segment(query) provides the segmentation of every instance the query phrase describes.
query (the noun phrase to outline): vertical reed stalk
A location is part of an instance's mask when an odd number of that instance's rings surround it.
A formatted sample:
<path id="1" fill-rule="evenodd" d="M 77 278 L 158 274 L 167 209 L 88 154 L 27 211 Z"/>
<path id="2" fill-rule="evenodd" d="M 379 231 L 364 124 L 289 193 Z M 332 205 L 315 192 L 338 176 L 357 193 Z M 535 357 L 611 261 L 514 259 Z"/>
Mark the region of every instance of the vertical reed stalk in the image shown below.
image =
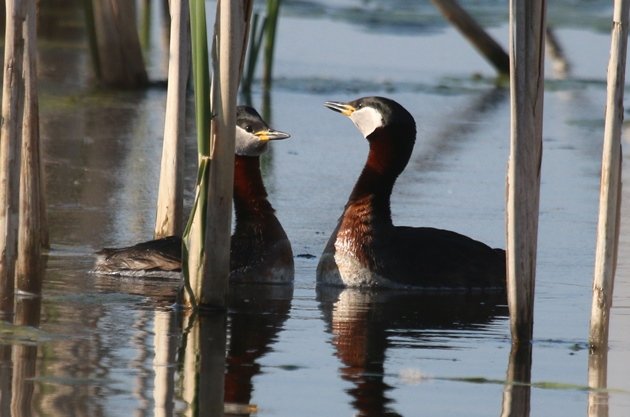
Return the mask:
<path id="1" fill-rule="evenodd" d="M 145 86 L 149 81 L 143 59 L 136 22 L 135 2 L 127 0 L 99 0 L 93 2 L 93 6 L 97 51 L 99 59 L 101 79 L 106 85 L 122 88 L 136 88 Z"/>
<path id="2" fill-rule="evenodd" d="M 22 0 L 6 0 L 6 22 L 2 114 L 3 123 L 0 128 L 0 313 L 11 314 L 14 306 L 15 267 L 17 248 L 19 213 L 19 181 L 21 158 L 22 125 L 24 108 L 23 56 L 24 50 L 23 25 L 26 19 L 26 3 Z"/>
<path id="3" fill-rule="evenodd" d="M 260 49 L 262 42 L 262 38 L 265 32 L 267 19 L 263 19 L 262 23 L 259 28 L 258 22 L 259 20 L 259 15 L 254 13 L 253 17 L 251 30 L 249 40 L 249 45 L 246 64 L 243 79 L 241 85 L 241 90 L 245 96 L 251 96 L 251 87 L 253 80 Z"/>
<path id="4" fill-rule="evenodd" d="M 212 87 L 212 99 L 217 113 L 211 122 L 211 163 L 209 167 L 208 198 L 205 247 L 213 250 L 206 250 L 204 261 L 205 274 L 203 287 L 199 297 L 200 304 L 206 306 L 224 308 L 226 304 L 227 291 L 230 268 L 230 254 L 232 199 L 234 176 L 234 144 L 235 136 L 237 93 L 243 65 L 248 26 L 251 14 L 251 1 L 235 2 L 220 0 L 216 31 L 217 55 L 213 57 L 213 70 L 215 82 Z"/>
<path id="5" fill-rule="evenodd" d="M 237 2 L 221 0 L 217 4 L 217 13 L 212 57 L 213 67 L 213 81 L 211 95 L 213 114 L 210 132 L 210 143 L 200 143 L 200 162 L 196 200 L 186 234 L 184 254 L 187 258 L 184 269 L 185 279 L 184 306 L 225 309 L 229 272 L 230 240 L 231 229 L 236 99 L 243 63 L 249 20 L 253 3 L 248 0 Z M 203 18 L 203 22 L 194 20 L 194 35 L 193 49 L 197 52 L 197 46 L 205 43 L 201 28 L 205 26 L 205 10 L 191 14 L 191 20 Z M 195 82 L 207 83 L 207 77 L 200 80 L 201 64 L 194 58 L 193 64 L 196 71 Z M 201 104 L 196 108 L 197 122 L 201 122 Z M 195 85 L 196 96 L 198 100 L 205 100 L 197 92 L 201 86 Z M 208 137 L 203 131 L 198 137 L 200 141 Z M 201 56 L 208 46 L 198 48 Z"/>
<path id="6" fill-rule="evenodd" d="M 146 50 L 150 47 L 151 39 L 152 15 L 152 7 L 153 1 L 149 0 L 142 0 L 140 3 L 140 10 L 139 14 L 140 16 L 139 23 L 140 21 L 139 30 L 139 39 L 141 48 Z"/>
<path id="7" fill-rule="evenodd" d="M 40 149 L 36 54 L 37 49 L 36 10 L 35 0 L 27 0 L 24 60 L 23 64 L 25 89 L 25 100 L 22 139 L 22 154 L 20 192 L 20 212 L 18 242 L 18 254 L 16 270 L 17 288 L 22 291 L 38 294 L 41 290 L 42 271 L 40 267 L 41 259 L 41 247 L 47 240 L 45 206 L 42 176 L 43 165 L 41 162 Z"/>
<path id="8" fill-rule="evenodd" d="M 198 172 L 195 199 L 184 235 L 183 255 L 182 264 L 184 276 L 184 286 L 186 290 L 182 301 L 186 306 L 196 308 L 197 304 L 197 296 L 200 292 L 200 287 L 204 275 L 203 264 L 205 233 L 208 170 L 210 151 L 209 129 L 211 116 L 210 99 L 210 86 L 205 5 L 204 0 L 190 0 L 190 14 L 193 78 L 194 82 L 195 114 L 197 133 L 198 155 Z"/>
<path id="9" fill-rule="evenodd" d="M 190 50 L 189 19 L 188 0 L 171 0 L 171 22 L 167 98 L 164 134 L 155 229 L 154 234 L 156 238 L 182 234 L 183 205 L 184 143 L 187 80 L 190 67 L 189 56 Z"/>
<path id="10" fill-rule="evenodd" d="M 511 141 L 507 180 L 507 202 L 506 206 L 507 240 L 507 276 L 508 302 L 510 309 L 512 339 L 513 343 L 530 343 L 533 331 L 534 297 L 540 186 L 540 171 L 542 155 L 542 134 L 544 63 L 545 0 L 510 0 L 510 62 L 511 120 Z"/>
<path id="11" fill-rule="evenodd" d="M 615 0 L 614 5 L 610 58 L 608 68 L 606 113 L 602 163 L 599 215 L 597 234 L 595 266 L 589 340 L 592 349 L 603 351 L 607 349 L 610 310 L 612 303 L 615 270 L 617 258 L 621 196 L 621 132 L 624 114 L 623 102 L 626 65 L 626 55 L 628 32 L 628 24 L 630 4 L 629 0 Z"/>
<path id="12" fill-rule="evenodd" d="M 267 0 L 267 20 L 265 30 L 264 66 L 263 71 L 263 89 L 268 91 L 272 88 L 273 66 L 273 61 L 275 46 L 276 33 L 279 13 L 281 4 L 281 0 Z"/>
<path id="13" fill-rule="evenodd" d="M 88 36 L 89 48 L 96 77 L 100 80 L 102 77 L 101 68 L 96 31 L 95 14 L 92 0 L 83 0 L 84 11 L 86 23 L 86 28 Z"/>

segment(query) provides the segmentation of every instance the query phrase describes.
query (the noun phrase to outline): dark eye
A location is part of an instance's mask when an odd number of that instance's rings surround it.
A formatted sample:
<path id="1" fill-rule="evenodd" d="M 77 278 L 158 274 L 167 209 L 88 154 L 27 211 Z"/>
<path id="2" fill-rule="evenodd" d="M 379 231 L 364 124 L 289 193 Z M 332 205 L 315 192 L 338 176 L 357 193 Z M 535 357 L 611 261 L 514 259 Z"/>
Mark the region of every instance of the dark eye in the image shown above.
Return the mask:
<path id="1" fill-rule="evenodd" d="M 248 133 L 252 133 L 253 131 L 253 129 L 251 125 L 247 125 L 245 128 L 245 129 Z"/>
<path id="2" fill-rule="evenodd" d="M 363 108 L 363 103 L 359 103 L 357 107 L 357 109 Z"/>

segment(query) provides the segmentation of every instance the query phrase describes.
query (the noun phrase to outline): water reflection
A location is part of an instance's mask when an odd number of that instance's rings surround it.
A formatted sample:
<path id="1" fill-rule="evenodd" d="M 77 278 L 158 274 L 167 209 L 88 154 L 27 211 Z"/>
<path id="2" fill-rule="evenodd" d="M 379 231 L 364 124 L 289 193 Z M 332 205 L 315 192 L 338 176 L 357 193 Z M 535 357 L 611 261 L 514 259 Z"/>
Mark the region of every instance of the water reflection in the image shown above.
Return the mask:
<path id="1" fill-rule="evenodd" d="M 3 329 L 0 347 L 0 416 L 12 417 L 82 415 L 97 416 L 108 415 L 121 407 L 134 415 L 151 415 L 159 417 L 171 417 L 177 415 L 224 415 L 248 415 L 257 411 L 257 405 L 251 404 L 255 377 L 261 373 L 260 361 L 270 351 L 289 316 L 293 293 L 293 286 L 241 285 L 232 288 L 228 313 L 188 314 L 172 308 L 178 288 L 171 283 L 169 293 L 166 286 L 155 288 L 139 279 L 134 283 L 111 280 L 108 284 L 100 283 L 100 293 L 89 295 L 68 294 L 55 302 L 56 310 L 47 310 L 47 315 L 59 314 L 61 327 L 82 320 L 75 334 L 61 337 L 39 330 L 41 298 L 19 298 L 16 304 L 15 326 Z M 132 295 L 148 289 L 156 294 L 156 298 Z M 107 328 L 107 334 L 93 333 L 88 329 Z"/>
<path id="2" fill-rule="evenodd" d="M 230 334 L 227 349 L 225 384 L 225 399 L 227 415 L 232 415 L 228 411 L 239 410 L 241 415 L 248 415 L 256 409 L 256 405 L 251 405 L 252 393 L 254 389 L 253 378 L 261 372 L 260 365 L 260 359 L 265 355 L 270 352 L 289 315 L 293 293 L 293 286 L 265 285 L 250 285 L 235 286 L 231 288 L 228 318 Z M 240 406 L 235 409 L 233 405 Z"/>
<path id="3" fill-rule="evenodd" d="M 205 314 L 187 314 L 184 318 L 184 330 L 181 351 L 183 353 L 179 360 L 181 368 L 181 375 L 182 397 L 188 406 L 184 414 L 188 417 L 197 416 L 220 416 L 223 412 L 224 370 L 226 331 L 225 322 L 226 318 L 224 312 L 218 311 Z"/>
<path id="4" fill-rule="evenodd" d="M 469 140 L 475 138 L 474 133 L 482 128 L 483 123 L 487 123 L 488 117 L 499 109 L 509 97 L 509 90 L 496 85 L 494 89 L 482 90 L 479 94 L 475 94 L 468 104 L 462 108 L 458 108 L 456 112 L 444 119 L 444 123 L 440 123 L 436 132 L 420 141 L 416 146 L 421 147 L 422 151 L 418 152 L 413 163 L 414 168 L 419 171 L 432 171 L 441 168 L 440 161 L 436 161 L 435 155 L 454 155 L 454 149 L 461 143 L 462 139 Z"/>
<path id="5" fill-rule="evenodd" d="M 139 278 L 135 277 L 115 276 L 98 274 L 93 274 L 96 286 L 100 291 L 136 295 L 149 298 L 151 306 L 171 306 L 176 300 L 177 293 L 181 282 L 180 278 L 148 277 Z"/>
<path id="6" fill-rule="evenodd" d="M 588 402 L 588 417 L 608 417 L 609 413 L 609 395 L 607 389 L 607 368 L 608 352 L 606 348 L 599 351 L 594 351 L 589 354 L 588 367 L 588 383 L 589 387 Z"/>
<path id="7" fill-rule="evenodd" d="M 227 316 L 222 313 L 204 314 L 186 317 L 183 343 L 180 351 L 184 354 L 178 359 L 182 367 L 182 397 L 189 405 L 187 415 L 221 415 L 225 409 L 225 415 L 249 415 L 257 411 L 257 406 L 251 403 L 252 393 L 254 389 L 253 378 L 261 372 L 259 360 L 270 351 L 289 314 L 293 292 L 293 286 L 259 285 L 247 285 L 231 286 L 229 297 L 229 309 Z"/>
<path id="8" fill-rule="evenodd" d="M 254 284 L 241 284 L 230 287 L 228 313 L 183 314 L 183 319 L 177 311 L 156 309 L 153 313 L 153 343 L 154 357 L 151 370 L 147 369 L 147 356 L 151 350 L 148 327 L 150 311 L 140 311 L 134 323 L 135 332 L 132 337 L 132 343 L 137 349 L 138 354 L 132 363 L 137 375 L 133 391 L 140 404 L 136 410 L 142 414 L 147 413 L 150 403 L 151 389 L 148 379 L 153 374 L 153 415 L 166 417 L 173 416 L 176 411 L 176 397 L 181 397 L 187 404 L 186 415 L 213 415 L 225 407 L 225 415 L 248 415 L 256 412 L 257 406 L 250 403 L 254 389 L 253 378 L 261 372 L 260 359 L 270 351 L 290 314 L 293 286 Z M 132 294 L 151 293 L 157 306 L 175 302 L 177 289 L 173 282 L 161 282 L 139 279 L 112 279 L 108 277 L 100 277 L 102 289 L 122 291 Z M 180 364 L 177 374 L 175 364 Z"/>
<path id="9" fill-rule="evenodd" d="M 36 361 L 38 349 L 37 344 L 24 340 L 19 343 L 0 345 L 0 415 L 16 417 L 30 417 L 32 414 L 35 383 L 33 379 L 36 374 Z M 15 305 L 14 325 L 19 326 L 37 327 L 40 321 L 41 303 L 41 297 L 17 297 Z"/>
<path id="10" fill-rule="evenodd" d="M 513 345 L 510 354 L 506 376 L 506 382 L 504 390 L 501 417 L 528 417 L 530 413 L 531 395 L 531 378 L 532 348 L 531 344 L 525 344 L 523 345 Z"/>
<path id="11" fill-rule="evenodd" d="M 384 362 L 386 350 L 398 336 L 409 338 L 409 330 L 415 331 L 413 347 L 421 349 L 436 348 L 434 337 L 436 330 L 450 330 L 448 337 L 454 339 L 465 337 L 463 331 L 477 330 L 481 331 L 496 318 L 508 315 L 504 295 L 484 295 L 464 294 L 452 295 L 440 294 L 426 295 L 393 291 L 375 293 L 367 290 L 328 288 L 318 288 L 317 296 L 323 316 L 333 337 L 332 344 L 341 363 L 340 372 L 342 378 L 354 385 L 348 391 L 357 416 L 399 416 L 393 408 L 387 392 L 394 388 L 384 382 L 385 373 Z M 444 345 L 444 333 L 440 332 L 440 349 L 450 348 Z"/>
<path id="12" fill-rule="evenodd" d="M 154 404 L 153 413 L 153 417 L 170 417 L 174 415 L 175 403 L 174 399 L 175 387 L 175 370 L 176 348 L 180 345 L 181 333 L 180 322 L 172 311 L 156 310 L 153 323 L 154 333 L 153 384 L 153 400 Z"/>

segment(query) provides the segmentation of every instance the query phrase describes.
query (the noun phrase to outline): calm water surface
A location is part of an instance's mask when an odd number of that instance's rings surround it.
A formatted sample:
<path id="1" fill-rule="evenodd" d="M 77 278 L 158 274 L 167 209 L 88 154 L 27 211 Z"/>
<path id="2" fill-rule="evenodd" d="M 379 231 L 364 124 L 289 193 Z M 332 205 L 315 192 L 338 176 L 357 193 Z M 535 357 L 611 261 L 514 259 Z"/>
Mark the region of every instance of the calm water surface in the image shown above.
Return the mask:
<path id="1" fill-rule="evenodd" d="M 630 263 L 624 254 L 630 249 L 628 218 L 624 215 L 607 366 L 608 392 L 588 392 L 588 334 L 609 38 L 610 2 L 566 2 L 550 5 L 550 19 L 571 66 L 567 77 L 560 76 L 548 62 L 535 322 L 531 368 L 511 347 L 506 307 L 501 300 L 323 289 L 315 287 L 315 266 L 365 159 L 368 148 L 350 122 L 322 107 L 323 102 L 376 94 L 390 96 L 406 106 L 418 121 L 418 140 L 412 159 L 393 192 L 392 208 L 396 224 L 427 225 L 455 230 L 496 246 L 504 247 L 504 182 L 509 142 L 509 95 L 504 87 L 496 86 L 493 69 L 452 29 L 443 23 L 430 3 L 350 1 L 287 2 L 279 26 L 274 91 L 270 94 L 269 119 L 274 127 L 292 133 L 292 140 L 275 143 L 263 166 L 270 198 L 297 254 L 294 288 L 248 287 L 236 288 L 227 317 L 205 317 L 193 322 L 173 308 L 174 281 L 115 279 L 90 274 L 93 250 L 146 240 L 152 237 L 166 90 L 154 88 L 138 92 L 103 91 L 95 86 L 80 8 L 51 7 L 42 12 L 40 48 L 41 135 L 44 140 L 52 247 L 47 260 L 43 301 L 21 300 L 19 304 L 32 327 L 0 325 L 0 416 L 189 416 L 192 344 L 202 345 L 200 415 L 214 415 L 224 402 L 233 415 L 251 413 L 262 416 L 488 416 L 492 415 L 547 416 L 626 416 L 630 411 Z M 148 71 L 153 80 L 166 78 L 162 8 L 153 6 L 151 29 L 144 39 Z M 506 5 L 482 0 L 472 10 L 503 45 L 507 44 Z M 194 128 L 190 120 L 187 151 L 194 174 Z M 514 386 L 505 381 L 531 377 L 532 386 Z M 261 94 L 254 90 L 253 104 L 261 109 Z M 227 335 L 220 330 L 227 319 Z M 219 395 L 222 380 L 226 397 Z"/>

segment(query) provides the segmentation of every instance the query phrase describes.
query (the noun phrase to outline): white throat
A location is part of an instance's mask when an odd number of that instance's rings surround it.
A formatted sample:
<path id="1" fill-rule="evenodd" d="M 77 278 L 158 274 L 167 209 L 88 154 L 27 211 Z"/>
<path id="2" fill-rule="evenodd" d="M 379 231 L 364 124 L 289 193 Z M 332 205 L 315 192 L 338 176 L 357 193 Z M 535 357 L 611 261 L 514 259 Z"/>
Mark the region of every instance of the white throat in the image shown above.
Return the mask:
<path id="1" fill-rule="evenodd" d="M 364 107 L 360 109 L 353 112 L 350 116 L 350 118 L 357 128 L 366 139 L 373 131 L 382 126 L 383 123 L 381 113 L 375 109 L 371 107 Z"/>

